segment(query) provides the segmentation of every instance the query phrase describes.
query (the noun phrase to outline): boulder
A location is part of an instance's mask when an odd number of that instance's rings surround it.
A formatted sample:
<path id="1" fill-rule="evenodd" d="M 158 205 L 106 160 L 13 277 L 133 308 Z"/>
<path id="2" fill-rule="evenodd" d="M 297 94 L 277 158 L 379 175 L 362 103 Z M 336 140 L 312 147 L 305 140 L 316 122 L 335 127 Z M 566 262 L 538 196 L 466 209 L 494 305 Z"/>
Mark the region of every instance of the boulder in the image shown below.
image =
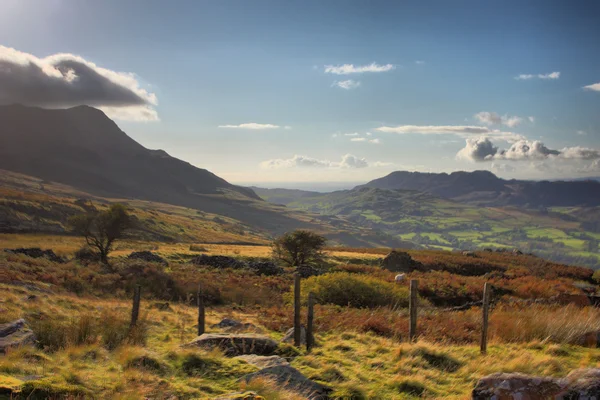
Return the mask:
<path id="1" fill-rule="evenodd" d="M 158 263 L 167 264 L 167 261 L 163 258 L 149 251 L 140 251 L 136 252 L 132 252 L 127 258 L 130 260 L 140 260 L 148 262 L 153 262 Z"/>
<path id="2" fill-rule="evenodd" d="M 219 328 L 229 332 L 237 332 L 246 330 L 257 331 L 261 330 L 252 323 L 243 323 L 229 318 L 225 318 L 218 323 L 211 325 L 211 328 Z"/>
<path id="3" fill-rule="evenodd" d="M 264 368 L 257 372 L 245 375 L 242 380 L 249 382 L 256 378 L 265 378 L 274 382 L 283 388 L 290 391 L 296 392 L 310 400 L 323 400 L 328 398 L 328 394 L 331 389 L 307 378 L 299 371 L 289 365 L 278 365 Z"/>
<path id="4" fill-rule="evenodd" d="M 283 358 L 276 355 L 270 356 L 260 356 L 253 354 L 248 355 L 243 355 L 234 358 L 244 361 L 249 364 L 253 365 L 259 368 L 266 368 L 274 366 L 285 366 L 289 365 L 288 361 Z"/>
<path id="5" fill-rule="evenodd" d="M 34 258 L 46 258 L 53 262 L 59 263 L 63 263 L 66 261 L 61 257 L 57 256 L 52 250 L 43 250 L 39 248 L 18 248 L 16 249 L 5 249 L 4 251 L 9 253 L 16 254 L 22 254 Z"/>
<path id="6" fill-rule="evenodd" d="M 35 343 L 35 335 L 26 325 L 25 320 L 21 319 L 0 325 L 0 353 L 5 353 L 10 348 L 18 347 Z"/>
<path id="7" fill-rule="evenodd" d="M 321 275 L 321 271 L 309 265 L 301 265 L 296 268 L 296 273 L 298 273 L 304 280 L 304 278 L 308 278 L 312 276 L 316 276 Z"/>
<path id="8" fill-rule="evenodd" d="M 463 251 L 462 254 L 464 256 L 475 258 L 477 257 L 476 253 L 472 251 Z"/>
<path id="9" fill-rule="evenodd" d="M 294 329 L 292 326 L 285 334 L 281 341 L 285 343 L 295 344 L 294 343 Z M 301 326 L 301 345 L 305 345 L 306 343 L 306 330 L 304 326 Z"/>
<path id="10" fill-rule="evenodd" d="M 198 347 L 210 350 L 216 348 L 222 350 L 226 356 L 236 356 L 248 354 L 265 355 L 271 355 L 278 349 L 278 343 L 274 340 L 264 335 L 252 334 L 236 334 L 214 333 L 205 333 L 183 347 Z"/>
<path id="11" fill-rule="evenodd" d="M 524 399 L 537 400 L 554 399 L 558 400 L 575 399 L 591 399 L 600 397 L 600 368 L 582 369 L 573 371 L 566 377 L 562 378 L 540 377 L 531 376 L 519 373 L 496 373 L 480 379 L 472 393 L 472 399 L 476 400 L 493 399 L 501 400 Z"/>
<path id="12" fill-rule="evenodd" d="M 423 270 L 423 266 L 420 262 L 413 260 L 409 254 L 405 252 L 398 251 L 392 250 L 381 262 L 381 267 L 390 271 L 395 272 L 399 272 L 406 273 L 411 272 L 415 270 Z"/>

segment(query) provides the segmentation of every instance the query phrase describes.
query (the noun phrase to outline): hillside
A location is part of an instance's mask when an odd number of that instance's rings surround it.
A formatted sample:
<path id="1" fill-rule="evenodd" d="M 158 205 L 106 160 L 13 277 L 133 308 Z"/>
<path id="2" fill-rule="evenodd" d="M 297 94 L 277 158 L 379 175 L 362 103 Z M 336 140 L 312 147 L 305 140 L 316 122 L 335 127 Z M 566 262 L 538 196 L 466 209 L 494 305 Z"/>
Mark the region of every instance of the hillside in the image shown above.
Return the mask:
<path id="1" fill-rule="evenodd" d="M 446 198 L 477 205 L 494 206 L 504 206 L 509 205 L 532 208 L 549 207 L 600 206 L 600 182 L 593 180 L 567 181 L 536 181 L 506 180 L 499 178 L 489 171 L 481 171 L 467 172 L 461 171 L 450 173 L 431 173 L 396 171 L 384 177 L 376 179 L 358 187 L 368 187 L 384 189 L 418 190 Z"/>
<path id="2" fill-rule="evenodd" d="M 449 250 L 455 249 L 516 248 L 558 261 L 586 265 L 596 268 L 600 267 L 598 243 L 600 236 L 597 232 L 598 208 L 575 208 L 556 207 L 549 210 L 531 210 L 513 207 L 483 207 L 446 199 L 422 192 L 409 190 L 391 190 L 363 187 L 357 189 L 327 193 L 321 193 L 255 188 L 256 192 L 269 202 L 282 203 L 291 208 L 342 217 L 360 226 L 378 230 L 418 246 L 429 248 Z"/>

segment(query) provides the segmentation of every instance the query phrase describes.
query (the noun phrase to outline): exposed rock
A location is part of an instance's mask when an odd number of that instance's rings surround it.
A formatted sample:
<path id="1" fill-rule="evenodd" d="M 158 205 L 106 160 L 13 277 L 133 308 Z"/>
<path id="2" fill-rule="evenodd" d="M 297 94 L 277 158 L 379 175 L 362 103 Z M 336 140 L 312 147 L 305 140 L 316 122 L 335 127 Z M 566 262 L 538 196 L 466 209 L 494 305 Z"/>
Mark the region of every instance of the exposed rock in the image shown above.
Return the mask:
<path id="1" fill-rule="evenodd" d="M 294 329 L 293 327 L 288 330 L 284 336 L 281 341 L 285 343 L 289 343 L 293 344 L 294 342 Z M 306 331 L 305 327 L 301 324 L 301 345 L 305 345 L 306 343 Z"/>
<path id="2" fill-rule="evenodd" d="M 249 364 L 256 366 L 260 368 L 266 368 L 276 366 L 285 366 L 289 365 L 288 361 L 283 358 L 276 355 L 270 356 L 260 356 L 253 354 L 248 355 L 244 355 L 236 357 L 236 358 L 244 361 Z"/>
<path id="3" fill-rule="evenodd" d="M 321 271 L 311 266 L 307 265 L 301 265 L 296 268 L 296 273 L 298 273 L 301 277 L 302 278 L 308 278 L 308 277 L 321 275 Z"/>
<path id="4" fill-rule="evenodd" d="M 261 396 L 254 392 L 248 391 L 250 392 L 239 392 L 228 394 L 227 395 L 215 398 L 215 400 L 264 400 L 266 399 L 262 396 Z"/>
<path id="5" fill-rule="evenodd" d="M 210 266 L 216 268 L 224 268 L 241 269 L 246 267 L 245 263 L 234 258 L 225 256 L 217 255 L 211 256 L 204 254 L 198 256 L 193 258 L 190 262 L 197 265 L 201 265 Z"/>
<path id="6" fill-rule="evenodd" d="M 225 318 L 218 323 L 211 325 L 211 328 L 219 328 L 229 332 L 237 332 L 247 330 L 255 331 L 256 332 L 261 330 L 252 323 L 243 323 L 229 318 Z"/>
<path id="7" fill-rule="evenodd" d="M 266 261 L 250 261 L 247 265 L 250 269 L 254 270 L 256 274 L 270 276 L 279 275 L 284 273 L 284 269 L 272 262 Z"/>
<path id="8" fill-rule="evenodd" d="M 513 255 L 523 255 L 523 252 L 518 249 L 514 248 L 516 249 L 512 249 L 514 250 L 512 251 Z"/>
<path id="9" fill-rule="evenodd" d="M 279 344 L 274 340 L 264 335 L 252 334 L 239 334 L 205 333 L 184 346 L 187 347 L 199 347 L 207 349 L 219 348 L 228 356 L 235 356 L 247 354 L 266 355 L 272 355 L 276 350 Z"/>
<path id="10" fill-rule="evenodd" d="M 502 400 L 525 399 L 537 400 L 548 399 L 591 399 L 600 397 L 600 369 L 582 369 L 573 371 L 565 378 L 536 377 L 518 373 L 496 373 L 480 379 L 472 393 L 472 398 L 476 400 L 493 399 Z"/>
<path id="11" fill-rule="evenodd" d="M 25 345 L 32 344 L 35 342 L 35 335 L 26 325 L 25 320 L 21 319 L 0 325 L 0 353 L 5 353 L 9 348 L 18 347 Z"/>
<path id="12" fill-rule="evenodd" d="M 61 257 L 57 256 L 52 250 L 43 250 L 39 248 L 19 248 L 15 249 L 6 249 L 3 251 L 15 254 L 22 254 L 34 258 L 40 258 L 44 257 L 53 262 L 62 263 L 66 261 Z"/>
<path id="13" fill-rule="evenodd" d="M 248 382 L 256 378 L 265 378 L 273 381 L 285 389 L 296 392 L 311 400 L 323 400 L 328 398 L 328 394 L 332 389 L 312 381 L 304 376 L 301 372 L 288 365 L 280 365 L 264 368 L 257 372 L 246 375 L 241 379 Z"/>
<path id="14" fill-rule="evenodd" d="M 127 258 L 131 260 L 140 260 L 148 262 L 154 262 L 158 263 L 167 264 L 167 261 L 163 258 L 149 251 L 141 251 L 137 252 L 132 252 Z"/>
<path id="15" fill-rule="evenodd" d="M 423 266 L 420 262 L 413 260 L 409 254 L 405 252 L 398 251 L 392 250 L 382 261 L 380 266 L 384 268 L 393 272 L 401 272 L 406 273 L 411 272 L 415 270 L 422 270 Z"/>
<path id="16" fill-rule="evenodd" d="M 477 258 L 477 256 L 475 252 L 471 251 L 463 251 L 462 254 L 464 256 L 470 257 Z"/>

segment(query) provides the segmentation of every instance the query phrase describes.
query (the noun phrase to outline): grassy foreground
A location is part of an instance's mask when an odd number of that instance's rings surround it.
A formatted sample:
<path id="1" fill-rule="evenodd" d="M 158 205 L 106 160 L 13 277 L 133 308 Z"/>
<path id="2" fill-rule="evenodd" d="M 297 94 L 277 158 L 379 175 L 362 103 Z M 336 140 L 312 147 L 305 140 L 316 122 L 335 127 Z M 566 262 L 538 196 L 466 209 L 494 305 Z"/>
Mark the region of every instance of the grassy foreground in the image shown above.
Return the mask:
<path id="1" fill-rule="evenodd" d="M 143 301 L 141 331 L 134 339 L 105 338 L 106 330 L 118 331 L 128 324 L 130 301 L 82 297 L 66 294 L 52 294 L 13 285 L 0 285 L 3 296 L 0 302 L 2 322 L 22 317 L 39 316 L 33 328 L 47 349 L 28 347 L 15 350 L 0 358 L 0 386 L 20 388 L 23 397 L 38 398 L 53 396 L 135 399 L 142 398 L 208 398 L 243 389 L 254 389 L 272 399 L 291 398 L 264 382 L 256 382 L 248 388 L 237 382 L 240 377 L 257 369 L 238 360 L 225 357 L 217 351 L 185 350 L 179 346 L 195 337 L 195 308 L 184 304 L 171 304 L 168 310 L 156 309 L 153 301 Z M 499 371 L 514 371 L 542 375 L 563 375 L 577 367 L 600 367 L 600 350 L 564 344 L 551 344 L 536 340 L 517 344 L 494 342 L 490 345 L 488 355 L 480 355 L 476 344 L 462 345 L 438 342 L 403 343 L 371 333 L 334 331 L 317 332 L 318 346 L 309 354 L 284 346 L 281 354 L 285 356 L 297 355 L 291 363 L 307 376 L 334 388 L 334 398 L 347 399 L 468 398 L 476 380 L 483 375 Z M 241 309 L 237 307 L 211 307 L 207 314 L 207 327 L 226 316 L 255 324 L 267 334 L 275 338 L 281 338 L 281 332 L 270 330 L 259 322 L 260 309 Z"/>

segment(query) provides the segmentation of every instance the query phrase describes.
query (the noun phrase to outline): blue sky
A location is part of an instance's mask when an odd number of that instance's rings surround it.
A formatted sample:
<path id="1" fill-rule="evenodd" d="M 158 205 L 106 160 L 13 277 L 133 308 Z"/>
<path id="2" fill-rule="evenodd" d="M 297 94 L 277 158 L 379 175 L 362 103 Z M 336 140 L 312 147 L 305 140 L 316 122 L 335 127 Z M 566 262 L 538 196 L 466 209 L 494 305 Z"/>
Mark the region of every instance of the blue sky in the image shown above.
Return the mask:
<path id="1" fill-rule="evenodd" d="M 130 1 L 1 0 L 0 45 L 13 49 L 11 63 L 21 53 L 37 58 L 30 62 L 51 63 L 46 57 L 61 53 L 109 71 L 101 73 L 114 81 L 109 72 L 132 73 L 134 82 L 116 80 L 142 97 L 141 103 L 122 105 L 113 98 L 80 100 L 104 109 L 125 131 L 148 148 L 159 148 L 237 183 L 360 182 L 400 169 L 439 171 L 489 169 L 504 177 L 547 178 L 600 175 L 600 84 L 600 52 L 598 48 L 600 3 L 589 1 L 418 1 L 410 2 L 360 1 Z M 75 83 L 86 81 L 75 66 Z M 23 99 L 39 106 L 40 98 Z M 4 101 L 13 100 L 14 93 L 5 93 Z"/>

